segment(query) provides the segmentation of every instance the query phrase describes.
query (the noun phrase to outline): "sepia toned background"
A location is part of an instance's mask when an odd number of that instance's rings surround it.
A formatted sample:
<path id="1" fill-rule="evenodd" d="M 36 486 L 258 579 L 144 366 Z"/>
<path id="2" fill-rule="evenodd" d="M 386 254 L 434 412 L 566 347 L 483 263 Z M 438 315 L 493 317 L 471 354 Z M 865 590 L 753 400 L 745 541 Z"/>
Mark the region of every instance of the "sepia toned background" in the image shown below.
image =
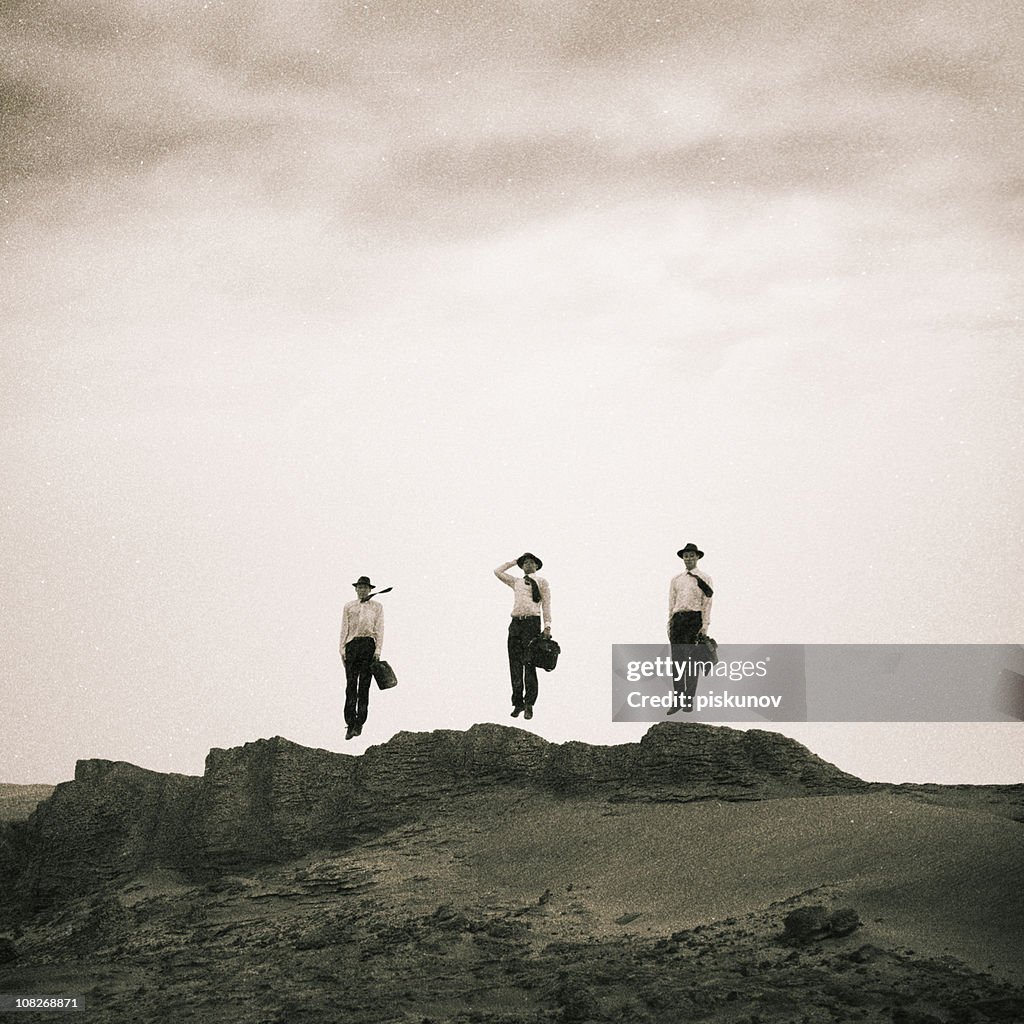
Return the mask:
<path id="1" fill-rule="evenodd" d="M 695 541 L 716 587 L 713 634 L 731 643 L 1018 643 L 1024 609 L 1021 464 L 1024 15 L 1017 4 L 636 2 L 78 3 L 57 0 L 3 4 L 0 409 L 3 742 L 0 781 L 61 782 L 82 756 L 126 760 L 156 770 L 200 774 L 207 750 L 279 734 L 306 745 L 356 753 L 398 731 L 509 723 L 504 634 L 511 596 L 490 571 L 528 548 L 543 558 L 563 661 L 542 683 L 533 730 L 554 741 L 631 742 L 647 727 L 610 722 L 611 644 L 661 642 L 677 548 Z M 774 725 L 846 770 L 870 779 L 958 782 L 1021 781 L 1021 725 Z M 374 694 L 363 737 L 343 742 L 340 609 L 362 573 L 388 587 L 384 653 L 401 678 L 398 690 Z"/>

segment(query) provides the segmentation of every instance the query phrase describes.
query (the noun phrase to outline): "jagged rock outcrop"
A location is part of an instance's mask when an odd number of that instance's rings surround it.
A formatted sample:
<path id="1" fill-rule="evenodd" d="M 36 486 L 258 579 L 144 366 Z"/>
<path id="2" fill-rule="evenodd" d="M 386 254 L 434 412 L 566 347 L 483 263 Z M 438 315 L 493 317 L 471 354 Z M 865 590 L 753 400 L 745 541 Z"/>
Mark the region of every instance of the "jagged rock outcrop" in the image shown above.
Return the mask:
<path id="1" fill-rule="evenodd" d="M 438 806 L 493 791 L 496 799 L 511 786 L 518 794 L 530 786 L 551 795 L 619 800 L 684 801 L 700 799 L 749 800 L 855 791 L 868 785 L 825 762 L 791 739 L 770 732 L 737 730 L 695 723 L 654 725 L 638 744 L 604 747 L 575 742 L 553 744 L 523 730 L 485 723 L 463 732 L 402 733 L 358 756 L 307 748 L 278 737 L 227 750 L 211 749 L 202 778 L 153 772 L 121 762 L 79 761 L 74 781 L 60 785 L 15 832 L 0 836 L 5 872 L 16 879 L 10 891 L 24 905 L 36 908 L 149 868 L 168 867 L 196 877 L 290 859 L 317 849 L 342 849 L 395 826 L 431 814 Z"/>
<path id="2" fill-rule="evenodd" d="M 33 905 L 45 904 L 62 895 L 87 891 L 113 879 L 129 875 L 152 864 L 177 863 L 181 851 L 192 845 L 193 806 L 203 784 L 200 778 L 149 771 L 127 763 L 95 760 L 78 762 L 74 781 L 58 785 L 49 799 L 40 804 L 26 822 L 12 828 L 14 842 L 7 844 L 5 868 L 18 874 L 17 893 Z"/>

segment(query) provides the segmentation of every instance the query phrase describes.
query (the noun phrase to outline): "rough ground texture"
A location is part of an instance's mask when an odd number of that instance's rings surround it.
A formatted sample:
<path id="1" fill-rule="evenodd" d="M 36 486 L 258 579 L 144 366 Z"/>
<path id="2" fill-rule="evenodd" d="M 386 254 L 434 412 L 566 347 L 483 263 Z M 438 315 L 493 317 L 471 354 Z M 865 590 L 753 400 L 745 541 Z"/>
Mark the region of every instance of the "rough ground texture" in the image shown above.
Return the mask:
<path id="1" fill-rule="evenodd" d="M 94 1021 L 431 1021 L 530 1022 L 553 1021 L 905 1022 L 911 1024 L 1024 1020 L 1020 921 L 1024 912 L 1024 831 L 1013 818 L 1018 794 L 958 791 L 951 807 L 936 786 L 922 793 L 865 785 L 777 735 L 675 723 L 655 726 L 640 744 L 609 748 L 549 744 L 521 730 L 483 725 L 462 733 L 403 734 L 359 757 L 307 750 L 277 738 L 210 754 L 203 778 L 161 775 L 123 764 L 87 762 L 25 821 L 4 826 L 0 838 L 8 928 L 0 924 L 0 993 L 82 995 Z M 849 934 L 825 927 L 787 938 L 785 920 L 803 906 L 811 916 L 860 922 Z"/>

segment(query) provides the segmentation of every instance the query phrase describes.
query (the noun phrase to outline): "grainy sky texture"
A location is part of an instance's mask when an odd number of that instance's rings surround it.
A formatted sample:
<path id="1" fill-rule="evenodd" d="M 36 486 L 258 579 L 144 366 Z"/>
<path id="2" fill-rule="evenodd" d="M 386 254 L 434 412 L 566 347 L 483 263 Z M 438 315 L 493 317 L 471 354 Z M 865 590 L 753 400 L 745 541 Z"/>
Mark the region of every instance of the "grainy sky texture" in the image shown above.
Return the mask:
<path id="1" fill-rule="evenodd" d="M 645 727 L 610 723 L 610 644 L 661 641 L 676 548 L 695 540 L 716 583 L 715 635 L 731 642 L 1020 642 L 1022 615 L 1022 257 L 1024 253 L 1024 12 L 1018 3 L 572 2 L 7 2 L 0 8 L 3 303 L 0 368 L 3 486 L 3 782 L 47 782 L 70 778 L 76 757 L 118 758 L 163 771 L 201 773 L 205 751 L 271 735 L 354 754 L 398 731 L 509 721 L 504 636 L 511 596 L 490 571 L 529 547 L 544 559 L 563 662 L 543 683 L 533 728 L 548 739 L 626 742 Z M 869 779 L 1021 781 L 1021 726 L 786 726 L 819 754 Z M 387 586 L 385 653 L 402 679 L 398 691 L 375 694 L 363 738 L 344 743 L 337 635 L 341 609 L 361 573 Z"/>

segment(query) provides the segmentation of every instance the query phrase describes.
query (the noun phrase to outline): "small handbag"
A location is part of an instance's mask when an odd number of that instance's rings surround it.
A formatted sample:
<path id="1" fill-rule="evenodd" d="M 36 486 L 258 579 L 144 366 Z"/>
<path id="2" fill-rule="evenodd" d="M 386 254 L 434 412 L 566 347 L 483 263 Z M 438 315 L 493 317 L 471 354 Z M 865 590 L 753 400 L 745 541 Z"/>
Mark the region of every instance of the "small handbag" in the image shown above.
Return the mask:
<path id="1" fill-rule="evenodd" d="M 557 642 L 550 637 L 541 635 L 532 639 L 526 649 L 524 662 L 550 672 L 555 668 L 561 648 Z"/>
<path id="2" fill-rule="evenodd" d="M 372 663 L 371 668 L 371 673 L 379 688 L 383 690 L 395 687 L 398 681 L 394 671 L 387 661 L 379 660 Z"/>
<path id="3" fill-rule="evenodd" d="M 706 653 L 702 660 L 708 661 L 712 664 L 716 664 L 719 662 L 718 647 L 716 640 L 703 634 L 698 637 L 698 644 L 703 648 Z"/>

